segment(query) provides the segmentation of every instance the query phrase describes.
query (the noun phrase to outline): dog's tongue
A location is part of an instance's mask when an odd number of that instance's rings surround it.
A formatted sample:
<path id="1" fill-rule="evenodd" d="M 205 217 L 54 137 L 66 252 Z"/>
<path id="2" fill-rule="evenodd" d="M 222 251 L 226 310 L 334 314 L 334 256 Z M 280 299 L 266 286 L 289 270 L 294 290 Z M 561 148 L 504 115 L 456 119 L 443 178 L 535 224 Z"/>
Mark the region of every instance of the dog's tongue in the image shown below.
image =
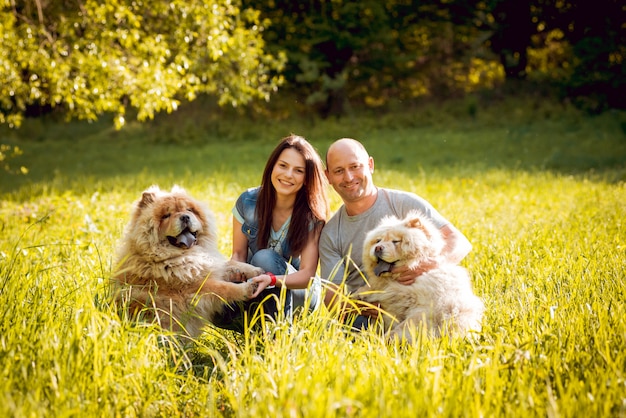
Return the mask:
<path id="1" fill-rule="evenodd" d="M 192 246 L 196 243 L 196 237 L 187 229 L 186 228 L 183 232 L 176 237 L 175 245 L 179 247 L 182 247 L 189 248 Z"/>
<path id="2" fill-rule="evenodd" d="M 381 259 L 378 259 L 378 262 L 374 268 L 374 272 L 376 276 L 379 276 L 384 273 L 391 272 L 392 266 L 393 268 L 393 263 L 390 263 L 385 261 Z"/>

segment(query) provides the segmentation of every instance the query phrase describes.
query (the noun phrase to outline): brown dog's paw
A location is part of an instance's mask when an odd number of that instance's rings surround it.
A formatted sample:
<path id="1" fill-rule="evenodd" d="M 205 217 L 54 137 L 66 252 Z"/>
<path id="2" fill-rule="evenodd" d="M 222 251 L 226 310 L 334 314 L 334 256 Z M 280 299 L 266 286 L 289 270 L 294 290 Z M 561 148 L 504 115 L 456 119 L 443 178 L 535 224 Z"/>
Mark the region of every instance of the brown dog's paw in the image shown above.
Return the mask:
<path id="1" fill-rule="evenodd" d="M 241 265 L 237 266 L 234 266 L 227 269 L 225 274 L 227 281 L 239 283 L 243 283 L 248 279 L 252 278 L 264 273 L 263 269 L 247 265 Z"/>
<path id="2" fill-rule="evenodd" d="M 246 277 L 248 279 L 258 276 L 265 273 L 265 270 L 259 267 L 253 266 L 248 264 L 244 264 L 239 266 L 239 268 Z"/>
<path id="3" fill-rule="evenodd" d="M 245 273 L 240 270 L 236 268 L 230 268 L 225 271 L 225 275 L 224 276 L 227 281 L 237 283 L 241 283 L 245 282 L 247 278 Z"/>
<path id="4" fill-rule="evenodd" d="M 227 265 L 226 272 L 227 280 L 233 282 L 243 282 L 249 279 L 257 276 L 266 272 L 261 268 L 246 263 L 230 260 Z"/>
<path id="5" fill-rule="evenodd" d="M 248 288 L 248 293 L 247 295 L 249 299 L 256 291 L 258 287 L 258 283 L 251 281 L 249 281 L 245 284 Z"/>

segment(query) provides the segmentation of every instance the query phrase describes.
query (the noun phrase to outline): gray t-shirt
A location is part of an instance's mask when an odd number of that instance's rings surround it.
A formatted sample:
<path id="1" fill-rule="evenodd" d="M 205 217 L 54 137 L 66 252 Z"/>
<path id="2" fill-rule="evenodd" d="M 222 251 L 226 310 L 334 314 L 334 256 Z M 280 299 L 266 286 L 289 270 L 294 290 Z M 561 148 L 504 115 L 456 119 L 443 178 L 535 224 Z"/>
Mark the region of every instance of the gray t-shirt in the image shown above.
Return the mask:
<path id="1" fill-rule="evenodd" d="M 343 204 L 324 227 L 322 231 L 319 244 L 321 277 L 338 285 L 342 283 L 346 272 L 346 285 L 349 292 L 353 292 L 365 284 L 362 275 L 362 254 L 365 235 L 376 226 L 383 217 L 393 215 L 401 219 L 405 217 L 411 210 L 419 210 L 429 217 L 437 227 L 441 228 L 449 223 L 431 204 L 422 198 L 412 193 L 389 189 L 379 188 L 377 199 L 373 206 L 363 213 L 355 216 L 348 215 Z"/>

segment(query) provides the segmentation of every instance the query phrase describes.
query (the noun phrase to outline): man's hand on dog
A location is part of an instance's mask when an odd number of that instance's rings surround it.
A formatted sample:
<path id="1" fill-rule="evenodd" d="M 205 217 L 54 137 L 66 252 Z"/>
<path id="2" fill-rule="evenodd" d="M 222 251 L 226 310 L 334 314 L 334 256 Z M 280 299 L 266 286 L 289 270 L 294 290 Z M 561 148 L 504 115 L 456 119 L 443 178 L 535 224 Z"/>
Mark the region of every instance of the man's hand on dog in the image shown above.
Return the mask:
<path id="1" fill-rule="evenodd" d="M 394 266 L 392 269 L 392 273 L 398 275 L 396 281 L 401 284 L 406 285 L 410 285 L 414 283 L 418 277 L 436 267 L 437 267 L 437 262 L 433 260 L 434 261 L 424 261 L 417 265 L 410 268 L 407 266 Z"/>

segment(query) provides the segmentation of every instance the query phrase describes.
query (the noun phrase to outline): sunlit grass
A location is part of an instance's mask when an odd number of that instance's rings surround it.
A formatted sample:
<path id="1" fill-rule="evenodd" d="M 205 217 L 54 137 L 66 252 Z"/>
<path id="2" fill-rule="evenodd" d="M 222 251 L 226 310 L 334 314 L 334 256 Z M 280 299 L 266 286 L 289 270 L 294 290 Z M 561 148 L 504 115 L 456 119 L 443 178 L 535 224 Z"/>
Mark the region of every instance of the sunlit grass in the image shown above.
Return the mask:
<path id="1" fill-rule="evenodd" d="M 357 416 L 361 417 L 408 416 L 626 416 L 626 226 L 625 139 L 612 119 L 566 119 L 560 124 L 552 120 L 503 128 L 486 124 L 470 129 L 379 126 L 367 133 L 362 125 L 331 121 L 313 126 L 282 125 L 280 130 L 305 134 L 323 154 L 329 142 L 343 135 L 363 139 L 376 159 L 375 178 L 380 185 L 413 191 L 427 198 L 470 238 L 474 248 L 463 264 L 471 271 L 475 289 L 488 306 L 483 330 L 476 341 L 419 338 L 414 347 L 386 343 L 377 333 L 351 333 L 326 309 L 297 319 L 290 328 L 284 322 L 245 336 L 212 328 L 198 341 L 179 340 L 151 326 L 133 323 L 118 315 L 107 303 L 113 251 L 129 216 L 130 205 L 151 183 L 166 188 L 178 183 L 212 207 L 219 221 L 220 249 L 230 255 L 231 208 L 239 192 L 258 183 L 267 154 L 281 135 L 224 143 L 209 134 L 205 143 L 175 145 L 155 144 L 148 140 L 103 136 L 22 142 L 30 176 L 19 178 L 0 172 L 3 193 L 0 205 L 0 415 L 5 416 Z M 514 141 L 500 135 L 506 131 L 525 133 Z M 339 204 L 333 193 L 333 209 Z"/>

